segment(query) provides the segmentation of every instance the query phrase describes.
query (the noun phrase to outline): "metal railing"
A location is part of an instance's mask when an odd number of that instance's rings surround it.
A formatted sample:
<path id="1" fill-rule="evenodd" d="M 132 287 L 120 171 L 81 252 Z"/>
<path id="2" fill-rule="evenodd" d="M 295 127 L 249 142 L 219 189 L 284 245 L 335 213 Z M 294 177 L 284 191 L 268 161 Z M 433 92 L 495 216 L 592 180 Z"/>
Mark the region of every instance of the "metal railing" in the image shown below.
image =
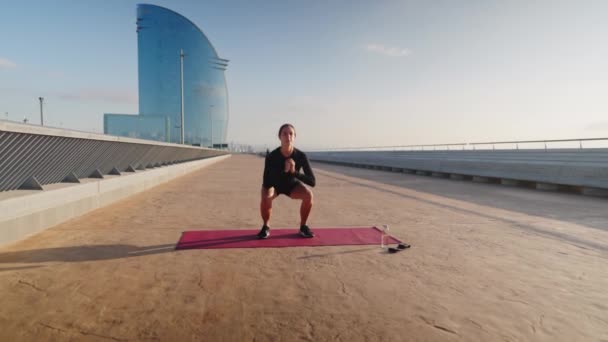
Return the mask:
<path id="1" fill-rule="evenodd" d="M 0 122 L 0 191 L 20 189 L 41 189 L 43 185 L 61 182 L 77 182 L 83 178 L 100 178 L 109 174 L 119 175 L 123 172 L 129 172 L 229 154 L 225 151 L 189 146 L 75 131 L 5 122 Z"/>
<path id="2" fill-rule="evenodd" d="M 522 145 L 529 144 L 542 144 L 544 151 L 552 148 L 548 143 L 578 142 L 578 146 L 573 148 L 583 149 L 586 148 L 582 142 L 597 141 L 606 141 L 606 147 L 608 147 L 608 138 L 576 138 L 574 139 L 556 139 L 534 140 L 505 141 L 485 142 L 434 144 L 402 145 L 380 146 L 350 147 L 327 148 L 321 149 L 311 149 L 312 152 L 337 151 L 423 151 L 446 150 L 477 150 L 484 146 L 492 147 L 487 149 L 495 150 L 497 145 L 509 145 L 518 151 Z"/>

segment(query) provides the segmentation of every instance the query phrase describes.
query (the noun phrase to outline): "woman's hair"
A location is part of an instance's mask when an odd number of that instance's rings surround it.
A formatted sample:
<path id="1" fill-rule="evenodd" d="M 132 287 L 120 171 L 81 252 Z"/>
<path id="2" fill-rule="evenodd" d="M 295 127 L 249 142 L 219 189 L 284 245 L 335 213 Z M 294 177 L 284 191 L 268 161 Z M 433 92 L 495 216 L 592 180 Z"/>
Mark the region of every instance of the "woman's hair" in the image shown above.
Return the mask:
<path id="1" fill-rule="evenodd" d="M 279 130 L 278 135 L 280 138 L 283 129 L 287 127 L 291 127 L 294 131 L 294 136 L 295 134 L 295 128 L 292 124 L 288 123 L 286 123 L 282 125 Z"/>

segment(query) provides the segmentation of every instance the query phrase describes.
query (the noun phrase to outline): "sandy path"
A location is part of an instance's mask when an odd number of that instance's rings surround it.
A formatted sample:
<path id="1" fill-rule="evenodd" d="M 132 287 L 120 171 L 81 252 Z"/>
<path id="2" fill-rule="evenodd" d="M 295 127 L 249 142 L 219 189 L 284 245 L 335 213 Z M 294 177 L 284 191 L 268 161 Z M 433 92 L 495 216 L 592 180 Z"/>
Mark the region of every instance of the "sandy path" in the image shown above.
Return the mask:
<path id="1" fill-rule="evenodd" d="M 383 253 L 378 246 L 352 246 L 264 249 L 172 250 L 183 229 L 259 228 L 258 198 L 263 162 L 255 156 L 234 156 L 228 160 L 55 227 L 17 243 L 0 248 L 0 341 L 128 341 L 132 340 L 171 341 L 197 340 L 217 341 L 608 341 L 608 200 L 376 171 L 314 164 L 318 180 L 310 227 L 390 224 L 392 232 L 413 245 L 412 249 L 393 255 Z M 275 202 L 272 227 L 297 227 L 298 203 L 282 197 Z"/>

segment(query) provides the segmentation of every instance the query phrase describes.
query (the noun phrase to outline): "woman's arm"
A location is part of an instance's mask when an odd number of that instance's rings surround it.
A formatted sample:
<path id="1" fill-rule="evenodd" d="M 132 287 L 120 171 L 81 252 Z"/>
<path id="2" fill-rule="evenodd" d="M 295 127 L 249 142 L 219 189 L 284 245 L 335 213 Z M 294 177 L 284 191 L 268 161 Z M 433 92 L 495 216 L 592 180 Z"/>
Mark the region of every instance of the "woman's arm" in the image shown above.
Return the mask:
<path id="1" fill-rule="evenodd" d="M 272 187 L 271 180 L 271 175 L 270 156 L 268 153 L 265 158 L 265 163 L 263 175 L 263 186 L 264 188 L 268 188 Z"/>
<path id="2" fill-rule="evenodd" d="M 309 161 L 306 155 L 302 152 L 301 154 L 301 158 L 300 163 L 304 172 L 305 173 L 301 173 L 296 171 L 295 176 L 298 179 L 312 187 L 316 186 L 316 180 L 313 172 L 310 166 Z"/>

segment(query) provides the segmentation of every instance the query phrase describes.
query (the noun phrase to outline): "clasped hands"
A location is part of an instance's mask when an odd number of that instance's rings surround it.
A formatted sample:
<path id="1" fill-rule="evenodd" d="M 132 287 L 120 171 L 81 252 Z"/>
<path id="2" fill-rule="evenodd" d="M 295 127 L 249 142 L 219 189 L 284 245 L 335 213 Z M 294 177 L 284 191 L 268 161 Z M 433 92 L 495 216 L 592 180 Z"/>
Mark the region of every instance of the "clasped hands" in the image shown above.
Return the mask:
<path id="1" fill-rule="evenodd" d="M 289 173 L 293 174 L 296 172 L 295 167 L 295 162 L 292 158 L 288 158 L 290 159 L 285 160 L 285 164 L 284 171 L 285 173 Z"/>

